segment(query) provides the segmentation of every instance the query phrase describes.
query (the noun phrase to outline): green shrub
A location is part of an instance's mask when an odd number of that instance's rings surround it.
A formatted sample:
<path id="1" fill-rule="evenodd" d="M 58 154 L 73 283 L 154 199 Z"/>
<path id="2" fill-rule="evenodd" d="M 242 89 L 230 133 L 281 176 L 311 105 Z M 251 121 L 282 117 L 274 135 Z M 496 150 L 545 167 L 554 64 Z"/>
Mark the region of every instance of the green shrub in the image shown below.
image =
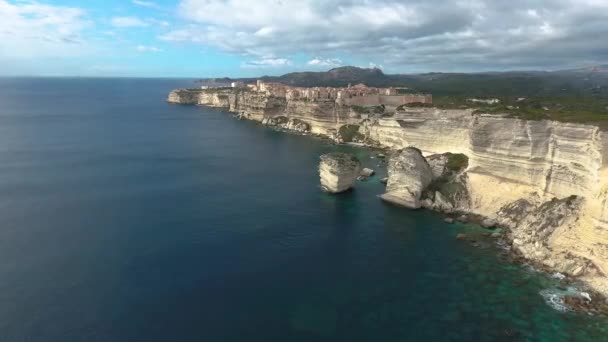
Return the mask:
<path id="1" fill-rule="evenodd" d="M 360 126 L 358 125 L 344 125 L 340 127 L 339 131 L 339 135 L 345 143 L 346 142 L 360 141 L 364 139 L 363 135 L 359 133 L 359 130 Z"/>
<path id="2" fill-rule="evenodd" d="M 367 114 L 370 112 L 369 108 L 363 107 L 364 106 L 353 105 L 351 107 L 353 111 L 359 114 Z"/>
<path id="3" fill-rule="evenodd" d="M 448 153 L 447 155 L 448 159 L 447 168 L 451 171 L 457 172 L 464 169 L 468 167 L 469 159 L 466 155 L 462 154 L 456 154 Z"/>

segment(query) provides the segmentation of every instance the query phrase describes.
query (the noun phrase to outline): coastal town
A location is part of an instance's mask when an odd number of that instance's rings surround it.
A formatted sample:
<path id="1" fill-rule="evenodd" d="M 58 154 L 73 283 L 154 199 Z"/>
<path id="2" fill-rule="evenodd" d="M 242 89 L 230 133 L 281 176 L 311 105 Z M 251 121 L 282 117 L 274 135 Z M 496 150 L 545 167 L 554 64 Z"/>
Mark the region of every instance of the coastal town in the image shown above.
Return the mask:
<path id="1" fill-rule="evenodd" d="M 338 105 L 367 107 L 368 106 L 378 106 L 397 107 L 403 105 L 414 103 L 427 104 L 432 104 L 432 95 L 411 93 L 409 89 L 405 87 L 391 87 L 383 88 L 369 87 L 362 83 L 337 88 L 333 87 L 296 87 L 274 82 L 266 82 L 262 80 L 258 80 L 253 84 L 247 84 L 241 81 L 231 82 L 230 87 L 233 91 L 243 90 L 279 98 L 284 98 L 288 101 L 306 100 L 310 101 L 323 100 L 334 100 Z M 202 90 L 224 89 L 228 87 L 202 86 Z"/>

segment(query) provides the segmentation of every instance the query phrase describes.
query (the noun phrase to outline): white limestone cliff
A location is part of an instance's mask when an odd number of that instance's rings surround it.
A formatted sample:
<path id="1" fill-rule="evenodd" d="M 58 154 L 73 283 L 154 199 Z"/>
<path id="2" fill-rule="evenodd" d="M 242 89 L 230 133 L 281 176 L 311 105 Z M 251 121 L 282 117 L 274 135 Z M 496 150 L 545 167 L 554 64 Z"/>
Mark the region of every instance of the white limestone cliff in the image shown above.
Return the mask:
<path id="1" fill-rule="evenodd" d="M 230 110 L 242 117 L 258 121 L 272 122 L 280 117 L 306 124 L 311 133 L 323 135 L 344 141 L 341 130 L 356 134 L 359 141 L 376 146 L 399 150 L 412 146 L 420 149 L 425 156 L 450 152 L 468 156 L 468 167 L 455 178 L 465 196 L 450 199 L 440 192 L 429 195 L 431 202 L 422 199 L 421 205 L 438 210 L 471 212 L 504 222 L 510 229 L 513 247 L 527 258 L 585 280 L 596 289 L 608 295 L 608 190 L 608 133 L 592 125 L 546 121 L 529 121 L 495 115 L 476 114 L 472 109 L 460 110 L 445 110 L 433 108 L 406 108 L 391 116 L 358 114 L 349 107 L 321 99 L 310 101 L 299 100 L 293 101 L 252 92 L 240 92 L 229 96 Z M 539 235 L 532 228 L 540 222 L 548 222 L 547 213 L 565 212 L 569 218 L 550 222 L 553 227 Z M 505 211 L 523 200 L 531 204 L 516 221 L 506 222 Z M 191 103 L 192 94 L 185 92 L 169 96 L 184 103 Z M 431 172 L 439 172 L 435 164 Z M 576 202 L 567 200 L 576 196 Z M 533 237 L 529 239 L 520 238 L 528 235 Z M 562 269 L 561 264 L 571 265 Z"/>

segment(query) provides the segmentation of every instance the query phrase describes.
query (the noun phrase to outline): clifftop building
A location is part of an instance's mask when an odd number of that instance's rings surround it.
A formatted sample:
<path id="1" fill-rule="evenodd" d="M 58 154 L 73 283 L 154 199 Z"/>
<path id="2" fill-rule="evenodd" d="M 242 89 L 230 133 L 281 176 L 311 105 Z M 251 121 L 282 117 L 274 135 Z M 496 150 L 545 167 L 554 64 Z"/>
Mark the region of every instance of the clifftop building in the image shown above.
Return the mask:
<path id="1" fill-rule="evenodd" d="M 259 79 L 255 85 L 248 85 L 251 90 L 273 96 L 286 98 L 288 100 L 299 100 L 322 101 L 333 100 L 342 105 L 361 106 L 377 106 L 382 105 L 395 107 L 410 103 L 417 103 L 432 104 L 432 96 L 425 94 L 413 94 L 403 93 L 408 88 L 381 88 L 369 87 L 361 83 L 356 85 L 343 88 L 321 87 L 313 87 L 309 88 L 288 86 L 283 84 L 266 82 Z"/>

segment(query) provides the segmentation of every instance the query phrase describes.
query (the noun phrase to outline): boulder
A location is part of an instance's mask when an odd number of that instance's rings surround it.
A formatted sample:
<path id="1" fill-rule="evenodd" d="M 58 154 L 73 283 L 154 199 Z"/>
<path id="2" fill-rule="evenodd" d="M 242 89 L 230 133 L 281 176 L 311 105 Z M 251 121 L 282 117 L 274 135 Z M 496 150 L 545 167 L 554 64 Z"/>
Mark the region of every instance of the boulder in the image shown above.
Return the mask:
<path id="1" fill-rule="evenodd" d="M 459 233 L 456 237 L 456 239 L 461 240 L 465 240 L 467 239 L 467 235 L 462 233 Z"/>
<path id="2" fill-rule="evenodd" d="M 446 218 L 445 217 L 444 222 L 451 224 L 452 224 L 456 221 L 452 218 L 448 218 L 450 217 Z"/>
<path id="3" fill-rule="evenodd" d="M 388 177 L 385 177 L 381 179 L 380 180 L 381 183 L 386 185 L 387 184 L 389 179 Z"/>
<path id="4" fill-rule="evenodd" d="M 464 215 L 460 215 L 457 219 L 459 221 L 465 223 L 467 223 L 469 220 L 468 216 L 463 214 Z"/>
<path id="5" fill-rule="evenodd" d="M 417 209 L 421 207 L 420 201 L 422 193 L 433 180 L 432 170 L 426 160 L 422 155 L 421 151 L 413 147 L 409 147 L 391 156 L 388 165 L 388 171 L 389 179 L 387 185 L 386 193 L 380 197 L 387 202 L 413 209 Z"/>
<path id="6" fill-rule="evenodd" d="M 359 175 L 367 178 L 372 176 L 376 173 L 375 172 L 374 170 L 368 168 L 364 168 Z"/>
<path id="7" fill-rule="evenodd" d="M 354 155 L 343 153 L 331 153 L 320 156 L 319 170 L 321 186 L 324 191 L 331 193 L 340 193 L 348 190 L 353 187 L 354 184 L 361 171 L 361 163 Z"/>
<path id="8" fill-rule="evenodd" d="M 481 226 L 484 228 L 488 229 L 492 228 L 496 228 L 497 222 L 498 221 L 489 218 L 485 218 L 481 223 Z"/>

